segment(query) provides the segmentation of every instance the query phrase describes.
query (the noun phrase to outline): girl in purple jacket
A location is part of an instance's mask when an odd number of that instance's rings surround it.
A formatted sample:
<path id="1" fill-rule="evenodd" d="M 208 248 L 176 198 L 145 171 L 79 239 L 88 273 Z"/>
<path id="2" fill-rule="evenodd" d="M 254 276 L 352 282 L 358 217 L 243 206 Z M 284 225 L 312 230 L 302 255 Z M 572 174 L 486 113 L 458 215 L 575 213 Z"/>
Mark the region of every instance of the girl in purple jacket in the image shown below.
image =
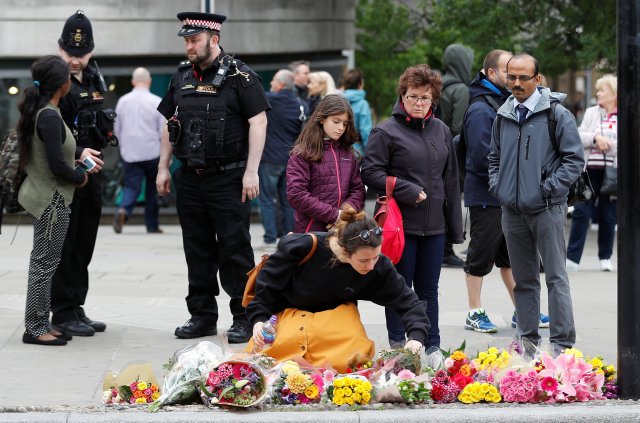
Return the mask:
<path id="1" fill-rule="evenodd" d="M 356 210 L 364 209 L 365 191 L 353 145 L 357 140 L 352 109 L 348 101 L 340 95 L 327 95 L 318 105 L 294 145 L 287 167 L 287 189 L 288 199 L 294 211 L 295 219 L 294 231 L 300 233 L 312 231 L 325 231 L 337 221 L 340 208 L 347 202 Z"/>

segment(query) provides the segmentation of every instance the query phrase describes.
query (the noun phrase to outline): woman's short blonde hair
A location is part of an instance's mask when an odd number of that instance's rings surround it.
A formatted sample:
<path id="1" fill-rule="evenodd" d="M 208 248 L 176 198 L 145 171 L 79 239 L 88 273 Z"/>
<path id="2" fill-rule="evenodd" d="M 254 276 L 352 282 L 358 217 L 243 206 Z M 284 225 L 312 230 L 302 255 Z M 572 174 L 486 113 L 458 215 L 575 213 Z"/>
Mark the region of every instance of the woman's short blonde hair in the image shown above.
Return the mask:
<path id="1" fill-rule="evenodd" d="M 309 78 L 314 80 L 318 82 L 323 88 L 320 94 L 320 98 L 324 98 L 327 95 L 336 93 L 336 89 L 335 82 L 332 76 L 328 72 L 324 71 L 317 71 L 309 73 Z"/>
<path id="2" fill-rule="evenodd" d="M 613 93 L 617 96 L 617 78 L 615 75 L 611 74 L 605 74 L 597 80 L 595 85 L 596 89 L 597 90 L 606 85 L 607 86 L 611 89 Z"/>

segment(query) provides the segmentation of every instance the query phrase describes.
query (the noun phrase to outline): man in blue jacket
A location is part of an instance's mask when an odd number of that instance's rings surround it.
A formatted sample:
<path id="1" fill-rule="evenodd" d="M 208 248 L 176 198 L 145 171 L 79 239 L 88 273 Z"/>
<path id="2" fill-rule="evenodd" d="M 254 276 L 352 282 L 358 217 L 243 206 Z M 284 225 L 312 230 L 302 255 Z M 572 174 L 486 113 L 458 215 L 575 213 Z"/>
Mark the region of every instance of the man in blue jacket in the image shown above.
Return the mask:
<path id="1" fill-rule="evenodd" d="M 512 53 L 502 50 L 493 50 L 485 57 L 482 70 L 470 84 L 470 105 L 463 120 L 461 137 L 466 146 L 465 178 L 464 191 L 465 206 L 469 207 L 470 223 L 470 242 L 464 268 L 468 295 L 469 311 L 465 323 L 465 329 L 486 333 L 495 333 L 497 328 L 491 321 L 481 305 L 481 291 L 484 276 L 491 272 L 494 265 L 500 269 L 502 279 L 512 301 L 514 302 L 513 290 L 515 286 L 506 243 L 501 224 L 502 213 L 499 202 L 488 191 L 488 157 L 491 140 L 491 130 L 498 109 L 510 95 L 507 89 L 506 67 Z M 548 327 L 548 317 L 541 314 L 540 327 Z"/>
<path id="2" fill-rule="evenodd" d="M 527 54 L 517 54 L 507 62 L 507 82 L 512 94 L 500 108 L 492 128 L 489 162 L 489 192 L 499 200 L 502 206 L 502 224 L 516 285 L 514 289 L 515 303 L 518 320 L 516 335 L 523 341 L 527 354 L 533 354 L 540 341 L 538 330 L 540 314 L 540 256 L 544 265 L 548 296 L 550 324 L 550 340 L 556 353 L 573 346 L 576 336 L 569 283 L 565 265 L 566 249 L 564 235 L 568 192 L 571 185 L 579 176 L 584 166 L 583 148 L 573 115 L 559 103 L 567 95 L 550 92 L 548 88 L 537 87 L 540 81 L 538 64 L 535 58 Z M 556 127 L 551 135 L 550 127 Z"/>
<path id="3" fill-rule="evenodd" d="M 268 122 L 267 126 L 266 141 L 258 171 L 260 192 L 259 201 L 261 218 L 265 232 L 263 239 L 265 244 L 275 244 L 277 238 L 294 230 L 294 213 L 287 199 L 286 176 L 286 167 L 291 149 L 301 130 L 308 113 L 308 105 L 295 94 L 294 73 L 283 68 L 275 74 L 271 82 L 271 90 L 266 94 L 272 108 L 267 113 Z M 280 209 L 278 214 L 278 205 Z"/>

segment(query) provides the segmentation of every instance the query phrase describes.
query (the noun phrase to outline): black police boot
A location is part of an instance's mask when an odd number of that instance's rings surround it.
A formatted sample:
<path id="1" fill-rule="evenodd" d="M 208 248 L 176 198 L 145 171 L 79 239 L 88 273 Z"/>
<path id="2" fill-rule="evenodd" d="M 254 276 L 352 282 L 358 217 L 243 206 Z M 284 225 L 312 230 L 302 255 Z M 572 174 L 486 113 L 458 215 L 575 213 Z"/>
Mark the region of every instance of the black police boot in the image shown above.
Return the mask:
<path id="1" fill-rule="evenodd" d="M 252 331 L 250 326 L 248 322 L 243 322 L 235 321 L 227 332 L 228 338 L 228 342 L 231 344 L 239 344 L 248 342 L 252 335 Z"/>
<path id="2" fill-rule="evenodd" d="M 455 268 L 463 268 L 464 266 L 464 261 L 458 257 L 454 254 L 449 254 L 451 255 L 444 256 L 442 262 L 442 267 Z"/>
<path id="3" fill-rule="evenodd" d="M 93 336 L 95 333 L 95 329 L 88 325 L 78 320 L 74 321 L 69 321 L 60 323 L 52 324 L 53 328 L 60 332 L 62 332 L 74 336 Z"/>
<path id="4" fill-rule="evenodd" d="M 97 321 L 93 320 L 86 316 L 80 318 L 80 321 L 85 324 L 91 327 L 96 331 L 94 332 L 104 332 L 106 329 L 106 323 L 99 321 Z"/>
<path id="5" fill-rule="evenodd" d="M 201 320 L 189 319 L 183 326 L 177 327 L 174 333 L 176 337 L 185 339 L 189 339 L 201 337 L 206 336 L 215 336 L 217 332 L 216 324 L 208 321 Z"/>

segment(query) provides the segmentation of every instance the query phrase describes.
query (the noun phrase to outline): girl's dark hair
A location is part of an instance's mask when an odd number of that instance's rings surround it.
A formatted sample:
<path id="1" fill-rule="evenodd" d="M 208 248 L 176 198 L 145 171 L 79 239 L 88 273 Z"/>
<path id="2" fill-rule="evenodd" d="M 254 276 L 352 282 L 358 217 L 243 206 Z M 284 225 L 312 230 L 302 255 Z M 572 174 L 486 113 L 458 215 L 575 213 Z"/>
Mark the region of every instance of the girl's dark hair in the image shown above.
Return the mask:
<path id="1" fill-rule="evenodd" d="M 332 229 L 331 235 L 336 237 L 339 245 L 344 248 L 350 256 L 362 247 L 370 247 L 374 248 L 381 245 L 382 237 L 375 236 L 373 233 L 369 232 L 369 239 L 365 241 L 358 236 L 361 232 L 370 230 L 378 227 L 376 221 L 369 217 L 363 210 L 357 212 L 350 204 L 346 203 L 342 207 L 339 219 Z"/>
<path id="2" fill-rule="evenodd" d="M 306 160 L 313 161 L 320 161 L 323 156 L 323 139 L 325 135 L 323 130 L 322 121 L 331 116 L 340 115 L 346 113 L 349 119 L 347 127 L 342 135 L 338 140 L 341 145 L 353 151 L 353 145 L 359 137 L 355 130 L 353 112 L 349 103 L 345 98 L 337 94 L 330 94 L 322 99 L 309 119 L 304 129 L 295 142 L 291 155 L 298 155 Z"/>
<path id="3" fill-rule="evenodd" d="M 20 147 L 20 166 L 23 170 L 26 165 L 31 151 L 31 143 L 35 128 L 37 112 L 45 106 L 52 98 L 56 91 L 68 81 L 70 73 L 68 65 L 60 56 L 48 55 L 36 60 L 31 67 L 31 74 L 34 82 L 24 90 L 18 105 L 20 116 L 17 126 L 17 134 Z"/>
<path id="4" fill-rule="evenodd" d="M 440 98 L 442 87 L 442 79 L 439 72 L 432 70 L 428 64 L 419 64 L 407 68 L 400 77 L 397 89 L 397 93 L 400 97 L 404 96 L 409 88 L 416 88 L 426 86 L 431 88 L 431 94 L 433 99 L 433 103 L 437 104 Z"/>

